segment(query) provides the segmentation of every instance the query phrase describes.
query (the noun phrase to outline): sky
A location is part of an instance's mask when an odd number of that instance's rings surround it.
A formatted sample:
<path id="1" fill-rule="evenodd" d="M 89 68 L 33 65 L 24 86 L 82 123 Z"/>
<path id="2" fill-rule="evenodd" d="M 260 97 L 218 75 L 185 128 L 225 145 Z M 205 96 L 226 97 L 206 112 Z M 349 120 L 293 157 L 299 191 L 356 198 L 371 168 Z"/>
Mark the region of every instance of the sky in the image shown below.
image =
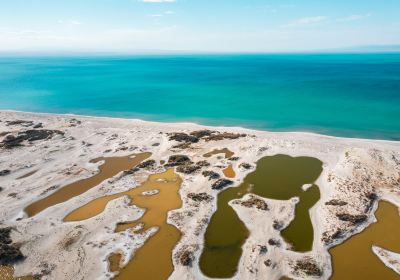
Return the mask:
<path id="1" fill-rule="evenodd" d="M 119 52 L 124 53 L 169 51 L 186 52 L 286 52 L 324 50 L 362 46 L 379 45 L 400 45 L 400 0 L 234 0 L 4 0 L 0 0 L 0 52 Z"/>

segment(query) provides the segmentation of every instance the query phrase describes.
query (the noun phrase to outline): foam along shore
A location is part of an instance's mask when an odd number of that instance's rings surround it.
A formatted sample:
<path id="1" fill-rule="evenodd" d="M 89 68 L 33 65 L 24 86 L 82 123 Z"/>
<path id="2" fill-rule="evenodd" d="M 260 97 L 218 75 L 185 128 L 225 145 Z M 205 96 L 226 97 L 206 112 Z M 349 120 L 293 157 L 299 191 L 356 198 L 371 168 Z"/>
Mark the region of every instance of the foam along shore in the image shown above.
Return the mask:
<path id="1" fill-rule="evenodd" d="M 173 166 L 183 181 L 179 191 L 183 207 L 168 212 L 168 223 L 178 228 L 182 235 L 171 254 L 174 270 L 168 279 L 208 279 L 200 272 L 199 261 L 203 248 L 205 231 L 212 214 L 216 211 L 217 195 L 224 189 L 240 185 L 246 175 L 255 170 L 256 162 L 263 157 L 284 154 L 293 157 L 306 156 L 315 158 L 323 162 L 323 171 L 315 183 L 320 189 L 320 200 L 309 210 L 314 232 L 312 250 L 308 252 L 293 252 L 280 233 L 294 218 L 297 199 L 277 200 L 254 196 L 268 204 L 268 215 L 256 207 L 247 207 L 241 202 L 250 199 L 247 195 L 230 204 L 249 231 L 249 235 L 242 247 L 242 253 L 234 279 L 279 279 L 283 276 L 299 279 L 328 279 L 332 271 L 329 249 L 364 229 L 375 220 L 374 214 L 379 200 L 384 199 L 400 207 L 400 142 L 360 139 L 339 138 L 308 133 L 292 132 L 268 132 L 229 127 L 209 127 L 188 123 L 160 123 L 137 120 L 0 111 L 0 229 L 11 228 L 9 245 L 24 256 L 15 260 L 11 254 L 0 262 L 14 264 L 15 276 L 35 275 L 47 279 L 108 279 L 116 274 L 110 271 L 109 257 L 117 252 L 121 254 L 120 265 L 125 267 L 140 249 L 158 230 L 154 227 L 136 233 L 128 228 L 116 233 L 117 224 L 139 220 L 147 210 L 133 204 L 126 195 L 110 201 L 99 215 L 80 221 L 66 222 L 62 221 L 68 214 L 98 198 L 125 192 L 140 185 L 152 174 L 164 172 Z M 23 211 L 26 207 L 55 193 L 67 185 L 91 177 L 98 172 L 102 162 L 91 162 L 92 158 L 111 157 L 122 157 L 149 152 L 152 162 L 133 169 L 122 171 L 102 181 L 88 190 L 61 203 L 53 205 L 30 217 Z M 218 181 L 225 178 L 223 170 L 229 166 L 236 172 L 231 184 L 218 188 Z M 234 152 L 234 157 L 211 156 L 204 158 L 204 154 L 224 149 Z M 398 254 L 390 254 L 391 261 L 400 261 Z M 280 247 L 269 243 L 270 238 L 279 241 Z"/>

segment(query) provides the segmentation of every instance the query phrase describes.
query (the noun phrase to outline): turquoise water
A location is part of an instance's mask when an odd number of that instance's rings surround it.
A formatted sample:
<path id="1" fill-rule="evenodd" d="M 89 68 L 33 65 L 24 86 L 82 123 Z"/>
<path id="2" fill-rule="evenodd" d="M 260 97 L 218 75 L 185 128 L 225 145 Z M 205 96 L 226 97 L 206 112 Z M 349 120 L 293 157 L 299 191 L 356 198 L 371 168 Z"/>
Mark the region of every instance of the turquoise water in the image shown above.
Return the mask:
<path id="1" fill-rule="evenodd" d="M 214 125 L 242 126 L 251 128 L 281 131 L 310 131 L 341 136 L 400 140 L 400 54 L 343 54 L 283 55 L 212 55 L 89 57 L 0 57 L 0 109 L 9 109 L 40 112 L 70 113 L 101 116 L 132 117 L 160 121 L 189 121 Z"/>

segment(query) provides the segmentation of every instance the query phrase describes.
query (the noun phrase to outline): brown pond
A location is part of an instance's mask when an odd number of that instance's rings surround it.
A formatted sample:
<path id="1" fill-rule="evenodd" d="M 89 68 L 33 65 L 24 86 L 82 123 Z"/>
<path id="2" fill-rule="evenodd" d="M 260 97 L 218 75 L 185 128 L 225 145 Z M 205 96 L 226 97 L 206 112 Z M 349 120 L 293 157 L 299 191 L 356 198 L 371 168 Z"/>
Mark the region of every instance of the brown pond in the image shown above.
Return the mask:
<path id="1" fill-rule="evenodd" d="M 13 278 L 14 272 L 14 268 L 11 266 L 0 266 L 0 280 L 34 280 L 34 277 L 30 276 L 18 277 Z"/>
<path id="2" fill-rule="evenodd" d="M 236 174 L 232 166 L 233 165 L 229 165 L 228 167 L 223 170 L 223 174 L 227 177 L 229 178 L 233 178 L 237 175 Z"/>
<path id="3" fill-rule="evenodd" d="M 105 161 L 99 168 L 99 172 L 95 175 L 89 178 L 83 179 L 65 186 L 54 193 L 40 200 L 33 203 L 24 209 L 30 218 L 31 217 L 48 208 L 57 204 L 62 203 L 83 193 L 98 185 L 105 180 L 114 176 L 123 170 L 127 170 L 132 168 L 144 160 L 150 157 L 151 153 L 141 153 L 132 157 L 132 155 L 121 157 L 102 157 L 89 161 L 95 163 L 101 161 Z"/>
<path id="4" fill-rule="evenodd" d="M 182 203 L 179 192 L 182 181 L 180 177 L 174 172 L 174 168 L 162 173 L 150 175 L 147 181 L 146 181 L 139 186 L 125 192 L 96 199 L 69 214 L 64 220 L 67 221 L 75 221 L 88 219 L 101 213 L 105 208 L 108 202 L 125 195 L 129 197 L 134 205 L 146 209 L 144 215 L 137 221 L 122 224 L 117 227 L 116 231 L 135 227 L 140 224 L 144 224 L 144 229 L 148 229 L 152 227 L 158 227 L 158 231 L 136 252 L 133 258 L 126 267 L 122 268 L 116 279 L 138 279 L 138 274 L 141 280 L 150 280 L 167 279 L 173 270 L 172 255 L 172 250 L 180 239 L 181 235 L 180 231 L 175 227 L 166 223 L 168 211 L 182 207 Z M 141 194 L 146 191 L 156 190 L 160 190 L 157 194 L 148 196 Z"/>
<path id="5" fill-rule="evenodd" d="M 222 148 L 224 149 L 216 149 L 203 155 L 205 157 L 210 157 L 214 155 L 220 154 L 224 154 L 225 156 L 225 158 L 229 158 L 233 156 L 234 154 L 235 153 L 226 148 Z"/>
<path id="6" fill-rule="evenodd" d="M 400 275 L 397 274 L 392 270 L 384 265 L 378 257 L 372 252 L 372 246 L 375 245 L 394 252 L 400 252 L 400 218 L 398 208 L 392 204 L 384 201 L 381 201 L 375 215 L 378 221 L 372 224 L 363 231 L 341 244 L 333 248 L 329 251 L 332 257 L 333 274 L 331 279 L 344 280 L 355 280 L 380 279 L 391 280 L 400 279 Z"/>
<path id="7" fill-rule="evenodd" d="M 122 258 L 122 254 L 118 253 L 114 253 L 110 255 L 108 259 L 109 265 L 109 271 L 112 272 L 116 272 L 120 271 L 121 267 L 120 266 Z"/>

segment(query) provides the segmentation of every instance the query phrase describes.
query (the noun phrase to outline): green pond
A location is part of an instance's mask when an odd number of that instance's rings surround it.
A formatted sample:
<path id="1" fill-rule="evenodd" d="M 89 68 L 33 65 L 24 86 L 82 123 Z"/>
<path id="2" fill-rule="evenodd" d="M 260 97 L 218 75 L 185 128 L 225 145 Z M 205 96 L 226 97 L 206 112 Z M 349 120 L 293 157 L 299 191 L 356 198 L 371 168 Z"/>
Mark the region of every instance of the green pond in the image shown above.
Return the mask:
<path id="1" fill-rule="evenodd" d="M 319 188 L 314 184 L 306 191 L 301 190 L 304 184 L 313 184 L 322 172 L 322 162 L 316 158 L 308 157 L 292 157 L 280 154 L 273 156 L 268 156 L 259 160 L 255 171 L 247 175 L 242 184 L 237 187 L 229 188 L 218 194 L 217 210 L 212 217 L 205 233 L 205 246 L 200 259 L 200 269 L 205 275 L 215 278 L 225 278 L 232 277 L 236 272 L 242 252 L 241 248 L 249 234 L 248 230 L 232 208 L 228 205 L 229 201 L 243 197 L 246 193 L 252 193 L 267 198 L 282 200 L 286 200 L 296 197 L 301 198 L 296 207 L 294 220 L 281 233 L 285 240 L 293 246 L 293 250 L 302 252 L 311 250 L 313 241 L 313 229 L 309 214 L 309 210 L 320 198 Z"/>

